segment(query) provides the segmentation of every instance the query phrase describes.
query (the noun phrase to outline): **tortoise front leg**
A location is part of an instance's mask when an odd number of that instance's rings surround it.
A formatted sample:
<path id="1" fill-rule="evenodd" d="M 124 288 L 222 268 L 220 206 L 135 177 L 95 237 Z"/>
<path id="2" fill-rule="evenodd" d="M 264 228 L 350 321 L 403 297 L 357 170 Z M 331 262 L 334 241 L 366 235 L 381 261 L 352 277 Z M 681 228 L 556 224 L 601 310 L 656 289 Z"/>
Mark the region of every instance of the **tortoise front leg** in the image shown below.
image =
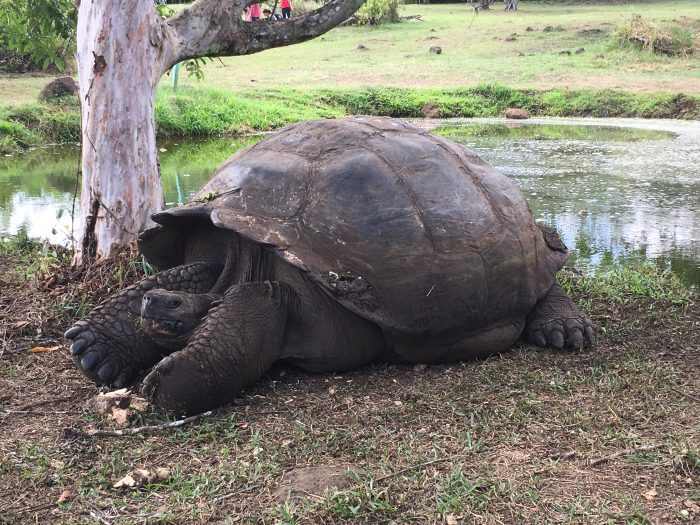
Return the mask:
<path id="1" fill-rule="evenodd" d="M 64 334 L 71 342 L 69 351 L 81 372 L 96 383 L 122 387 L 132 381 L 135 375 L 156 363 L 169 351 L 159 346 L 146 336 L 140 326 L 140 313 L 143 295 L 151 289 L 181 290 L 190 293 L 203 293 L 209 291 L 221 273 L 221 265 L 199 262 L 172 268 L 145 279 L 111 296 L 95 308 L 84 318 L 76 323 Z"/>
<path id="2" fill-rule="evenodd" d="M 194 414 L 231 402 L 239 392 L 259 379 L 282 354 L 282 346 L 288 317 L 297 309 L 297 297 L 292 288 L 283 283 L 266 281 L 235 285 L 228 289 L 219 305 L 213 308 L 194 332 L 187 346 L 163 359 L 144 380 L 143 390 L 157 406 L 175 415 Z"/>

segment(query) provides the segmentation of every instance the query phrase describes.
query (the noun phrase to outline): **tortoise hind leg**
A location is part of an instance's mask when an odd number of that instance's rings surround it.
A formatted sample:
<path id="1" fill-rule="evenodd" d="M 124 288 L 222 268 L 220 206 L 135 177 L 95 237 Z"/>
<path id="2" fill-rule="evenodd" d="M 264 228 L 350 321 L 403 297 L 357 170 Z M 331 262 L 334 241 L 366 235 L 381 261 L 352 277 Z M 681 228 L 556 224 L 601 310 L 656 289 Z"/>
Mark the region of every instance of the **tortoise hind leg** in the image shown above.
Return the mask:
<path id="1" fill-rule="evenodd" d="M 159 346 L 146 336 L 140 326 L 140 312 L 143 295 L 149 290 L 160 288 L 170 290 L 180 290 L 192 293 L 203 293 L 208 291 L 215 283 L 221 271 L 220 265 L 199 262 L 181 266 L 164 271 L 147 278 L 111 296 L 95 308 L 84 318 L 76 323 L 65 333 L 65 337 L 71 341 L 70 353 L 81 372 L 96 383 L 121 387 L 131 382 L 136 374 L 158 362 L 169 351 Z"/>
<path id="2" fill-rule="evenodd" d="M 195 330 L 187 346 L 163 359 L 144 380 L 143 390 L 157 406 L 176 415 L 198 413 L 231 402 L 240 391 L 260 378 L 281 355 L 288 317 L 293 316 L 298 307 L 298 298 L 291 287 L 283 283 L 266 281 L 245 283 L 229 287 L 219 304 L 212 309 Z"/>
<path id="3" fill-rule="evenodd" d="M 572 300 L 556 282 L 547 295 L 536 304 L 534 309 L 528 316 L 526 322 L 526 332 L 529 341 L 538 346 L 552 346 L 560 350 L 566 346 L 575 349 L 580 349 L 587 345 L 594 345 L 596 341 L 594 328 L 591 320 Z"/>

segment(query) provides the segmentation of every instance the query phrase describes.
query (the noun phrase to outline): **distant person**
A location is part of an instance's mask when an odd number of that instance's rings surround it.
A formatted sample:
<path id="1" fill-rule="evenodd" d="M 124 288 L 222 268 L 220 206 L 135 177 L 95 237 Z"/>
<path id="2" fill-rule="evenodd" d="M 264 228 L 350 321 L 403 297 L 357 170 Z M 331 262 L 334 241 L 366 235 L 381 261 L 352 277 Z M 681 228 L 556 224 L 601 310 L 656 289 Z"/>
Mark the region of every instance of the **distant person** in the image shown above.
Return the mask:
<path id="1" fill-rule="evenodd" d="M 260 19 L 262 15 L 262 11 L 261 6 L 259 3 L 254 3 L 249 6 L 250 13 L 250 17 L 251 21 L 255 21 Z"/>
<path id="2" fill-rule="evenodd" d="M 274 21 L 283 19 L 282 18 L 282 16 L 275 12 L 274 14 L 270 9 L 266 8 L 262 10 L 263 14 L 263 18 Z"/>
<path id="3" fill-rule="evenodd" d="M 280 5 L 283 19 L 287 19 L 291 18 L 291 13 L 292 9 L 290 0 L 281 0 L 281 4 Z"/>

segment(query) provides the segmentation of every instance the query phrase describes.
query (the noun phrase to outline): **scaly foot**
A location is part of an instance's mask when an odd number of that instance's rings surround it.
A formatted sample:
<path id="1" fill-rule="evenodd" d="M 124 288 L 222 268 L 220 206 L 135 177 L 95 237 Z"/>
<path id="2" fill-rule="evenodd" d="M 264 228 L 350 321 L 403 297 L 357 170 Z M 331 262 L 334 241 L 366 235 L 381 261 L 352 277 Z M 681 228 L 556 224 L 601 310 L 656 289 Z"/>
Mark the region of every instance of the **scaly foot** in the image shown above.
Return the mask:
<path id="1" fill-rule="evenodd" d="M 573 349 L 581 349 L 586 345 L 592 345 L 596 344 L 595 331 L 592 321 L 566 294 L 559 285 L 555 284 L 546 297 L 539 301 L 528 317 L 526 331 L 529 341 L 538 346 L 551 346 L 558 349 L 569 347 Z"/>

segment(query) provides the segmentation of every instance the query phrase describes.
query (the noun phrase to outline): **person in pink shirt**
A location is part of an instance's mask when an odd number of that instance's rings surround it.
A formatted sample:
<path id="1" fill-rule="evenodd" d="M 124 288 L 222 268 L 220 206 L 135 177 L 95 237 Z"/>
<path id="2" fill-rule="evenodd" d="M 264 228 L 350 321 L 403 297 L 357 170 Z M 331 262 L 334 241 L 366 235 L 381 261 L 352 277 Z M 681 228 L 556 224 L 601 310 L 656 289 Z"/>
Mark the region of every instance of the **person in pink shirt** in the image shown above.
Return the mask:
<path id="1" fill-rule="evenodd" d="M 280 6 L 281 6 L 282 17 L 285 19 L 291 18 L 291 1 L 289 0 L 281 0 Z"/>
<path id="2" fill-rule="evenodd" d="M 259 3 L 254 3 L 249 6 L 249 10 L 250 16 L 251 21 L 255 21 L 260 19 L 262 13 L 261 6 Z"/>

